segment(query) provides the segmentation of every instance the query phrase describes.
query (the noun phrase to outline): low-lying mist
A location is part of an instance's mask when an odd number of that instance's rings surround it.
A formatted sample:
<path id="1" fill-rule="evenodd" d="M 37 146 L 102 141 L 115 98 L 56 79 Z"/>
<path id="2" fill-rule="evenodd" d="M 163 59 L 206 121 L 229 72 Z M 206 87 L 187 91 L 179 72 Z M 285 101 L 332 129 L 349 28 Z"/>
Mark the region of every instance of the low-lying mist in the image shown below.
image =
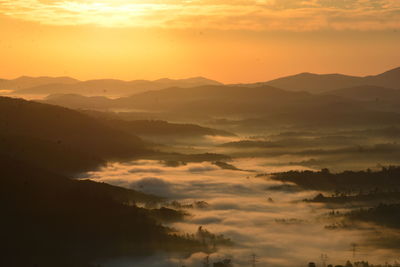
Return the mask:
<path id="1" fill-rule="evenodd" d="M 357 253 L 356 258 L 373 262 L 380 262 L 395 259 L 396 251 L 388 248 L 382 248 L 376 253 L 376 247 L 366 240 L 376 235 L 376 228 L 342 229 L 331 230 L 324 227 L 332 222 L 328 215 L 330 209 L 321 204 L 304 202 L 301 200 L 316 196 L 317 191 L 299 191 L 275 190 L 283 183 L 262 177 L 255 177 L 254 172 L 221 169 L 212 163 L 191 163 L 176 167 L 166 167 L 162 161 L 141 160 L 128 163 L 111 163 L 106 167 L 98 171 L 88 173 L 88 178 L 95 180 L 138 190 L 165 197 L 170 201 L 175 200 L 182 204 L 190 204 L 200 200 L 209 203 L 205 208 L 190 208 L 186 210 L 190 215 L 183 221 L 169 225 L 182 233 L 195 233 L 199 226 L 232 239 L 234 247 L 220 247 L 218 252 L 209 256 L 215 261 L 230 257 L 239 266 L 249 265 L 251 253 L 258 255 L 259 266 L 289 266 L 305 264 L 310 261 L 318 261 L 320 254 L 328 254 L 331 262 L 343 262 L 352 258 L 351 243 L 358 243 L 362 249 Z M 104 264 L 106 266 L 174 266 L 178 264 L 190 266 L 200 265 L 206 255 L 199 253 L 186 257 L 176 257 L 169 255 L 161 255 L 142 260 L 117 259 Z M 290 166 L 268 167 L 268 162 L 261 158 L 239 158 L 230 163 L 242 170 L 253 170 L 259 173 L 269 173 L 297 169 L 301 170 L 307 168 Z"/>

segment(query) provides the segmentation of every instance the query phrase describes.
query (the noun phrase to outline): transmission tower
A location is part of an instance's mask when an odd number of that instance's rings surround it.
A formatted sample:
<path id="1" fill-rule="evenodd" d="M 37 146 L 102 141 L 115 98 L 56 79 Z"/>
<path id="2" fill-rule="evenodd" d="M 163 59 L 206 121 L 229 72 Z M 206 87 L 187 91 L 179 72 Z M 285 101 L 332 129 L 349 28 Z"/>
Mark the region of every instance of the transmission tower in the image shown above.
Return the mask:
<path id="1" fill-rule="evenodd" d="M 321 256 L 322 267 L 326 267 L 326 264 L 328 259 L 328 255 L 326 254 L 321 254 L 320 258 Z"/>
<path id="2" fill-rule="evenodd" d="M 257 256 L 257 255 L 253 253 L 251 256 L 251 261 L 250 261 L 252 265 L 252 267 L 256 267 L 257 261 L 258 263 Z"/>

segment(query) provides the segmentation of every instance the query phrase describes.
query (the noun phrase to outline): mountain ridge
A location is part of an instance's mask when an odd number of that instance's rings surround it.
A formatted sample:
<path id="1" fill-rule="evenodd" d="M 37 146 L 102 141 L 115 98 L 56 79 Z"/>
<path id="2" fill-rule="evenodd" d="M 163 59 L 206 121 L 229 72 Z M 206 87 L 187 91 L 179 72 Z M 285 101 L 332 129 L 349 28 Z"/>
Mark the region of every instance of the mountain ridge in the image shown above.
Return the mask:
<path id="1" fill-rule="evenodd" d="M 177 87 L 188 88 L 203 85 L 223 85 L 220 82 L 202 77 L 194 77 L 182 79 L 173 79 L 165 78 L 152 81 L 148 80 L 133 80 L 127 81 L 115 79 L 97 79 L 82 81 L 77 80 L 68 77 L 62 78 L 40 77 L 36 78 L 22 76 L 22 77 L 12 80 L 0 81 L 0 89 L 14 90 L 13 94 L 21 95 L 26 94 L 48 95 L 53 94 L 72 94 L 95 95 L 120 96 L 126 96 L 149 90 L 156 90 L 171 87 Z"/>
<path id="2" fill-rule="evenodd" d="M 264 84 L 287 90 L 292 91 L 307 91 L 313 93 L 320 93 L 341 88 L 347 88 L 364 85 L 371 85 L 391 88 L 396 89 L 400 89 L 400 67 L 398 67 L 376 75 L 360 76 L 353 76 L 336 73 L 330 74 L 318 74 L 306 72 L 274 79 L 266 82 L 256 83 L 257 84 Z M 249 84 L 250 86 L 255 84 Z"/>

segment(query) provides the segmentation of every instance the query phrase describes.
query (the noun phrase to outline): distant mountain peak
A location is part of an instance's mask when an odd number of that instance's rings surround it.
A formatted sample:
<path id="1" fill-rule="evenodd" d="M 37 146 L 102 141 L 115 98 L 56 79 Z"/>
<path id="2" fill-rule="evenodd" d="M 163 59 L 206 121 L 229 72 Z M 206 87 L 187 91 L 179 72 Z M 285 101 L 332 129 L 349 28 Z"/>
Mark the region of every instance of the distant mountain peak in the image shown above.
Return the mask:
<path id="1" fill-rule="evenodd" d="M 400 75 L 400 67 L 399 67 L 392 69 L 377 75 L 375 76 L 397 76 L 399 79 Z"/>
<path id="2" fill-rule="evenodd" d="M 155 80 L 154 82 L 161 82 L 165 83 L 170 82 L 191 82 L 211 84 L 223 84 L 217 81 L 206 78 L 202 76 L 195 76 L 197 77 L 192 77 L 180 79 L 177 79 L 163 78 Z"/>
<path id="3" fill-rule="evenodd" d="M 346 75 L 338 73 L 324 74 L 317 74 L 306 72 L 301 73 L 276 79 L 263 83 L 265 84 L 291 91 L 307 91 L 313 93 L 321 93 L 343 88 L 348 88 L 367 85 L 374 86 L 398 89 L 400 89 L 400 67 L 393 69 L 377 75 L 363 77 Z"/>
<path id="4" fill-rule="evenodd" d="M 68 76 L 58 76 L 54 77 L 50 76 L 31 76 L 23 75 L 14 79 L 14 81 L 23 80 L 34 80 L 47 79 L 58 80 L 56 79 L 69 80 L 78 81 L 78 80 Z"/>
<path id="5" fill-rule="evenodd" d="M 222 85 L 222 83 L 202 77 L 195 77 L 184 79 L 174 79 L 164 78 L 153 81 L 145 80 L 137 80 L 127 81 L 115 79 L 101 79 L 80 81 L 67 77 L 32 77 L 24 76 L 14 80 L 8 80 L 0 81 L 0 89 L 10 90 L 14 90 L 13 94 L 29 94 L 33 95 L 68 94 L 96 95 L 113 96 L 111 97 L 122 96 L 127 96 L 146 91 L 163 89 L 173 87 L 187 88 L 208 85 Z"/>

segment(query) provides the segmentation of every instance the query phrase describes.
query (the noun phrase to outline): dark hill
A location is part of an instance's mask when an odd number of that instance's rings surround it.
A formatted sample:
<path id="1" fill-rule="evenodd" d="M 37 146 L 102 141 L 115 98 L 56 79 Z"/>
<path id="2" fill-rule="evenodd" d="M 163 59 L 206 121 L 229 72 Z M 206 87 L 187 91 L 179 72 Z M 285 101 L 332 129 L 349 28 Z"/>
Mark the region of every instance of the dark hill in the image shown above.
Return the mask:
<path id="1" fill-rule="evenodd" d="M 303 92 L 292 92 L 268 86 L 263 86 L 251 88 L 240 86 L 204 86 L 187 89 L 174 88 L 152 91 L 114 100 L 114 107 L 138 109 L 153 111 L 162 111 L 177 112 L 195 114 L 205 114 L 214 116 L 223 115 L 229 115 L 233 116 L 238 115 L 256 115 L 260 116 L 264 113 L 290 111 L 307 108 L 311 109 L 314 107 L 330 105 L 346 105 L 354 108 L 357 104 L 353 101 L 334 96 L 318 96 Z"/>
<path id="2" fill-rule="evenodd" d="M 97 103 L 94 98 L 74 96 L 73 101 L 67 96 L 59 96 L 54 99 L 49 99 L 44 101 L 62 105 L 68 105 L 88 109 L 125 110 L 142 114 L 139 118 L 161 118 L 158 114 L 168 114 L 168 120 L 177 120 L 184 121 L 199 117 L 207 119 L 218 117 L 224 117 L 233 120 L 233 124 L 242 125 L 241 128 L 258 127 L 270 125 L 282 125 L 329 126 L 357 126 L 390 124 L 399 122 L 397 98 L 389 96 L 391 102 L 381 101 L 382 104 L 377 104 L 375 98 L 371 101 L 364 101 L 361 96 L 357 97 L 360 89 L 354 88 L 354 94 L 349 96 L 344 91 L 335 95 L 334 93 L 316 94 L 288 91 L 264 85 L 256 87 L 236 86 L 205 86 L 190 88 L 171 88 L 146 92 L 127 97 L 119 98 L 114 100 L 101 98 Z M 258 119 L 253 122 L 239 121 L 243 119 Z M 391 89 L 384 89 L 389 93 L 394 93 L 398 91 Z M 370 87 L 375 92 L 377 87 Z M 364 96 L 369 95 L 362 92 Z M 126 128 L 134 129 L 130 126 Z"/>
<path id="3" fill-rule="evenodd" d="M 3 147 L 0 154 L 12 156 L 17 159 L 28 157 L 35 159 L 41 168 L 63 166 L 62 170 L 73 172 L 84 170 L 103 160 L 108 160 L 134 157 L 147 152 L 146 145 L 141 139 L 131 134 L 114 129 L 87 115 L 66 108 L 17 99 L 0 97 L 0 143 Z M 44 162 L 48 156 L 51 162 Z"/>
<path id="4" fill-rule="evenodd" d="M 160 225 L 153 216 L 166 210 L 149 210 L 127 205 L 123 203 L 140 201 L 149 202 L 158 202 L 158 198 L 133 191 L 93 182 L 72 180 L 36 167 L 26 162 L 16 160 L 0 155 L 0 207 L 2 214 L 0 225 L 2 240 L 1 249 L 3 254 L 2 265 L 9 266 L 90 266 L 95 262 L 116 257 L 129 257 L 149 255 L 159 251 L 191 251 L 203 248 L 196 241 L 184 239 L 170 234 L 170 230 Z M 169 210 L 168 215 L 175 217 L 175 211 Z"/>
<path id="5" fill-rule="evenodd" d="M 383 110 L 392 110 L 399 111 L 400 97 L 400 89 L 392 89 L 383 87 L 373 86 L 366 86 L 360 86 L 348 88 L 338 89 L 326 92 L 325 94 L 334 95 L 338 96 L 368 103 L 371 108 Z"/>
<path id="6" fill-rule="evenodd" d="M 120 129 L 127 132 L 131 132 L 143 138 L 150 136 L 176 136 L 189 138 L 207 136 L 205 135 L 216 136 L 218 135 L 223 136 L 234 136 L 234 134 L 228 132 L 223 130 L 219 130 L 205 127 L 193 124 L 186 124 L 170 123 L 166 121 L 156 120 L 136 120 L 132 121 L 114 120 L 106 120 L 106 123 L 115 128 Z"/>
<path id="7" fill-rule="evenodd" d="M 370 101 L 389 100 L 395 98 L 398 100 L 400 99 L 400 89 L 393 89 L 375 86 L 370 86 L 366 85 L 364 86 L 360 86 L 348 88 L 338 89 L 326 92 L 325 94 L 329 94 L 353 99 L 358 100 L 366 101 Z"/>
<path id="8" fill-rule="evenodd" d="M 97 110 L 98 109 L 107 109 L 112 107 L 113 100 L 109 98 L 102 96 L 85 96 L 77 94 L 53 94 L 48 96 L 43 100 L 39 101 L 42 103 L 63 106 L 68 108 L 77 109 L 88 109 L 88 108 Z"/>

